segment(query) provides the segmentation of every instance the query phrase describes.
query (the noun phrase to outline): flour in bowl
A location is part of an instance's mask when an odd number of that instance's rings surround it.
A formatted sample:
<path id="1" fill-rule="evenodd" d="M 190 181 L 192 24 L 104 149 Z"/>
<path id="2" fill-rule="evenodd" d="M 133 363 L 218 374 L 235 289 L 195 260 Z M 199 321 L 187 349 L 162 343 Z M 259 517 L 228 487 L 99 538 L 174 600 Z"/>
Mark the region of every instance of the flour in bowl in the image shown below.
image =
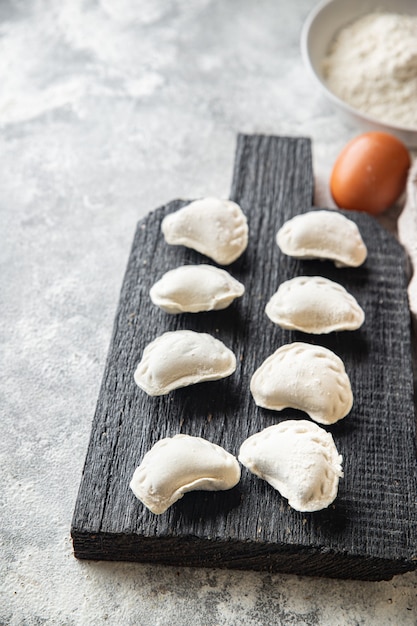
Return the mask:
<path id="1" fill-rule="evenodd" d="M 341 30 L 332 43 L 323 64 L 324 76 L 328 87 L 334 94 L 353 107 L 383 122 L 412 129 L 417 129 L 417 16 L 380 12 L 365 15 Z"/>

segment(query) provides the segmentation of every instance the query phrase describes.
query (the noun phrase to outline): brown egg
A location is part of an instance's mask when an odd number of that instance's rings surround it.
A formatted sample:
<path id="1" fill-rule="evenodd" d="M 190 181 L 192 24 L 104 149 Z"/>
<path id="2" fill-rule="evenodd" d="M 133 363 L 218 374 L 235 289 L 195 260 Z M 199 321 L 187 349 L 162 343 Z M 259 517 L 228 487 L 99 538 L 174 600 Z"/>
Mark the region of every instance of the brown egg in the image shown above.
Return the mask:
<path id="1" fill-rule="evenodd" d="M 387 133 L 381 132 L 367 132 L 355 138 L 348 143 L 339 155 L 333 167 L 330 182 L 330 189 L 334 200 L 339 207 L 350 210 L 363 211 L 375 215 L 381 213 L 393 205 L 404 191 L 411 162 L 410 154 L 404 144 L 397 138 Z"/>

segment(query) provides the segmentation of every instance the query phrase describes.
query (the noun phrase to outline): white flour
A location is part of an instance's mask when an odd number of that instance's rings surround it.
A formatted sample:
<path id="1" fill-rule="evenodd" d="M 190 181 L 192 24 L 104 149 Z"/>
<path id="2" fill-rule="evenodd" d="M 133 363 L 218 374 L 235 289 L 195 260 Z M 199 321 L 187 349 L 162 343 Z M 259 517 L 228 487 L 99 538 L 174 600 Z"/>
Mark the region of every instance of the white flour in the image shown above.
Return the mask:
<path id="1" fill-rule="evenodd" d="M 367 114 L 387 123 L 417 129 L 417 17 L 392 13 L 371 13 L 343 28 L 333 42 L 322 66 L 328 87 L 333 93 L 352 106 Z"/>

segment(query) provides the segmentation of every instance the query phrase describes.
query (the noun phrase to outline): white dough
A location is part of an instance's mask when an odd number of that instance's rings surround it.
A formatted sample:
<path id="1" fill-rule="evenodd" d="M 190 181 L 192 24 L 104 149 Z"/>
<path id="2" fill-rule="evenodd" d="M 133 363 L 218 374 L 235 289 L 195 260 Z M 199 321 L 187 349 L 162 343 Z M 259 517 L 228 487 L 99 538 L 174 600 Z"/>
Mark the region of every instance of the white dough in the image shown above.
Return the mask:
<path id="1" fill-rule="evenodd" d="M 130 483 L 130 487 L 135 495 L 149 509 L 156 514 L 160 514 L 164 512 L 175 502 L 183 497 L 184 493 L 197 490 L 213 491 L 231 489 L 240 481 L 240 467 L 235 457 L 221 447 L 202 438 L 179 434 L 171 438 L 165 438 L 158 441 L 145 455 L 141 463 L 134 473 Z"/>
<path id="2" fill-rule="evenodd" d="M 253 473 L 266 481 L 279 491 L 282 496 L 288 499 L 289 505 L 297 511 L 306 512 L 318 511 L 327 507 L 334 501 L 337 495 L 339 479 L 343 474 L 341 465 L 342 457 L 338 452 L 331 434 L 315 424 L 306 420 L 286 420 L 251 436 L 242 444 L 238 457 L 241 463 Z"/>
<path id="3" fill-rule="evenodd" d="M 284 223 L 276 237 L 277 243 L 284 254 L 302 259 L 332 259 L 337 267 L 351 266 L 356 267 L 364 263 L 367 256 L 367 250 L 357 226 L 353 221 L 347 218 L 341 212 L 326 210 L 316 210 L 298 215 Z"/>
<path id="4" fill-rule="evenodd" d="M 227 200 L 209 197 L 192 202 L 179 210 L 166 216 L 163 220 L 161 226 L 163 234 L 167 243 L 173 245 L 183 245 L 209 257 L 221 265 L 228 265 L 241 256 L 248 244 L 248 229 L 247 220 L 238 204 Z"/>
<path id="5" fill-rule="evenodd" d="M 353 397 L 350 382 L 341 359 L 329 349 L 301 342 L 296 342 L 282 346 L 266 359 L 253 375 L 250 384 L 252 394 L 257 405 L 267 409 L 280 411 L 285 408 L 292 408 L 304 411 L 315 421 L 322 424 L 333 424 L 347 415 L 351 409 L 353 402 Z"/>
<path id="6" fill-rule="evenodd" d="M 225 309 L 230 305 L 235 298 L 242 296 L 245 290 L 244 285 L 231 276 L 227 271 L 207 264 L 187 265 L 178 267 L 165 273 L 151 288 L 150 295 L 152 302 L 168 313 L 196 312 Z"/>
<path id="7" fill-rule="evenodd" d="M 152 396 L 164 395 L 175 389 L 202 382 L 217 380 L 231 375 L 236 370 L 236 356 L 221 341 L 208 334 L 187 330 L 178 330 L 164 333 L 146 346 L 142 358 L 135 371 L 134 378 L 137 385 L 147 393 Z"/>
<path id="8" fill-rule="evenodd" d="M 303 276 L 296 277 L 281 284 L 266 306 L 265 311 L 267 315 L 273 322 L 286 329 L 299 330 L 307 333 L 318 334 L 344 330 L 356 330 L 363 324 L 365 316 L 364 312 L 355 299 L 346 289 L 339 284 L 320 276 Z"/>

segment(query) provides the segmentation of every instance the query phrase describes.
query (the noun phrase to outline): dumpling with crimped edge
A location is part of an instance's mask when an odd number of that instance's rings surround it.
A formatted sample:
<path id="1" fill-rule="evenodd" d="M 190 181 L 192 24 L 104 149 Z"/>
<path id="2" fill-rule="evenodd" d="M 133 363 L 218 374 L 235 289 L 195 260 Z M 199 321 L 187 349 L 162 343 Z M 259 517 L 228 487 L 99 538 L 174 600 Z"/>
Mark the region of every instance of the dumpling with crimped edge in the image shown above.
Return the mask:
<path id="1" fill-rule="evenodd" d="M 238 457 L 240 462 L 253 473 L 266 481 L 282 495 L 293 509 L 302 512 L 314 512 L 328 507 L 337 498 L 339 479 L 343 477 L 342 464 L 342 457 L 338 452 L 331 434 L 312 422 L 305 420 L 288 420 L 273 425 L 253 435 L 243 442 Z"/>
<path id="2" fill-rule="evenodd" d="M 150 295 L 152 302 L 168 313 L 174 314 L 185 312 L 196 313 L 204 311 L 219 310 L 227 308 L 235 299 L 242 296 L 245 290 L 244 285 L 237 280 L 227 271 L 211 265 L 200 264 L 198 265 L 184 265 L 168 271 L 153 285 L 150 291 Z"/>
<path id="3" fill-rule="evenodd" d="M 364 312 L 356 300 L 342 285 L 320 276 L 298 276 L 282 283 L 266 305 L 265 310 L 267 316 L 275 323 L 284 329 L 299 330 L 307 333 L 316 334 L 329 333 L 334 331 L 355 330 L 361 327 L 365 318 Z"/>
<path id="4" fill-rule="evenodd" d="M 256 404 L 267 409 L 279 411 L 285 408 L 294 408 L 305 412 L 315 421 L 322 424 L 333 424 L 347 415 L 353 406 L 353 396 L 350 382 L 342 360 L 334 353 L 326 348 L 301 342 L 295 342 L 282 346 L 266 359 L 253 375 L 250 384 L 250 389 Z"/>
<path id="5" fill-rule="evenodd" d="M 224 378 L 232 374 L 236 368 L 236 358 L 233 352 L 229 349 L 219 340 L 209 334 L 187 330 L 166 331 L 145 347 L 141 360 L 134 373 L 134 379 L 137 385 L 150 396 L 157 396 L 164 395 L 175 389 L 203 382 L 212 381 Z"/>
<path id="6" fill-rule="evenodd" d="M 214 491 L 231 489 L 239 482 L 241 473 L 239 464 L 234 456 L 220 446 L 202 438 L 182 434 L 178 434 L 171 438 L 167 437 L 158 441 L 145 455 L 140 465 L 136 468 L 129 486 L 135 495 L 149 509 L 156 514 L 161 514 L 182 497 L 187 492 L 198 490 Z"/>
<path id="7" fill-rule="evenodd" d="M 337 267 L 357 267 L 363 264 L 367 256 L 367 249 L 364 243 L 357 225 L 338 211 L 332 210 L 314 210 L 296 216 L 285 222 L 278 232 L 276 238 L 277 243 L 282 252 L 290 256 L 302 259 L 331 259 Z"/>
<path id="8" fill-rule="evenodd" d="M 231 201 L 209 197 L 194 201 L 173 213 L 166 216 L 162 222 L 161 227 L 166 243 L 173 245 L 183 245 L 209 257 L 221 265 L 229 265 L 242 255 L 248 244 L 248 229 L 247 220 L 239 205 Z"/>

